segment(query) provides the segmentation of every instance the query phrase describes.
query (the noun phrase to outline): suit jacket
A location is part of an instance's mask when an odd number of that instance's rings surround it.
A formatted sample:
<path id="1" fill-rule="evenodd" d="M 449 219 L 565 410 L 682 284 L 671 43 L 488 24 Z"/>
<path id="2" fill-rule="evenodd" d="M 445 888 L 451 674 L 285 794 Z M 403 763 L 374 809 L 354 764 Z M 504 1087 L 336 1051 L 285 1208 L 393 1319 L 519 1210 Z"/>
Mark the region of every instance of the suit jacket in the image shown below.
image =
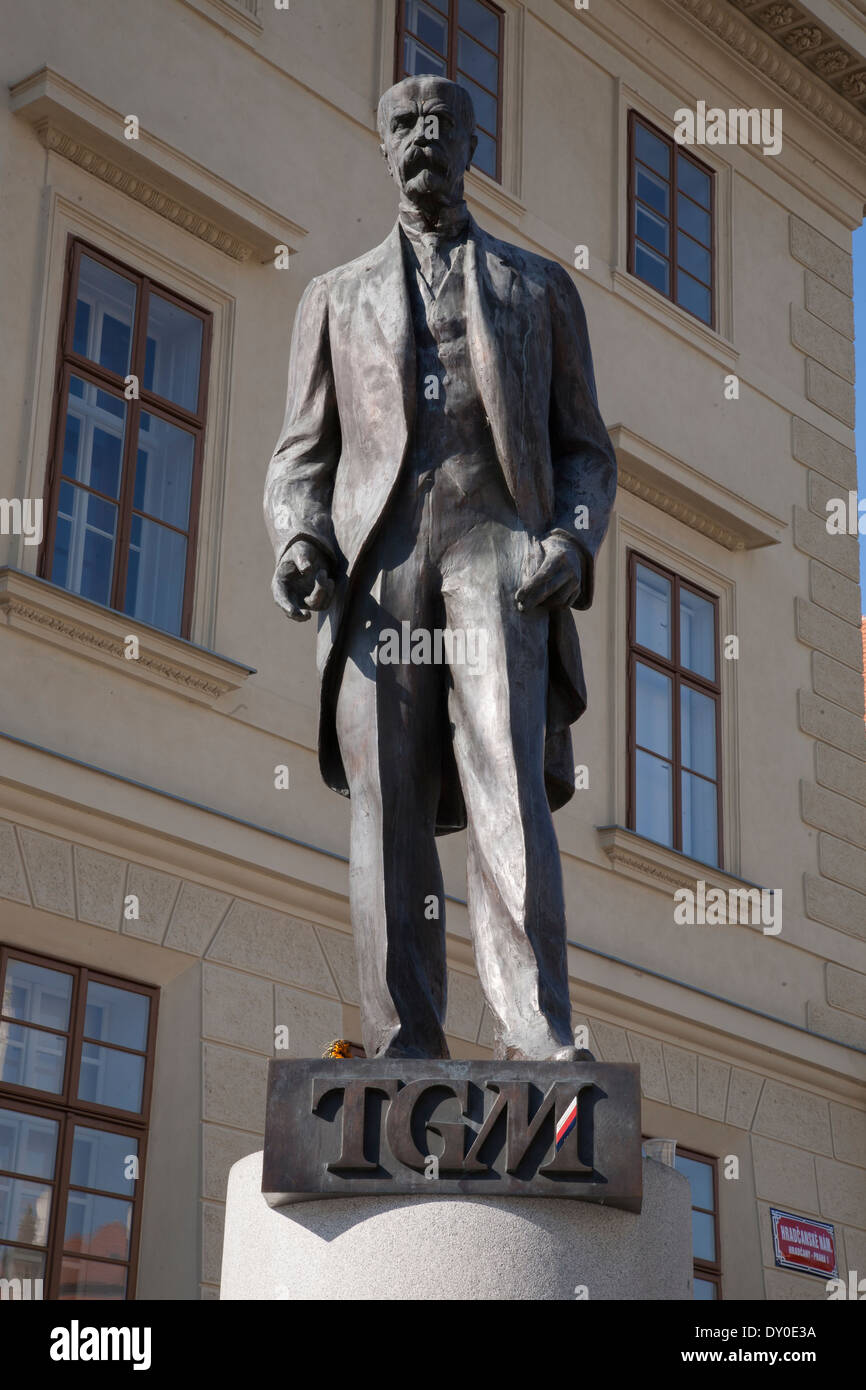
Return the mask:
<path id="1" fill-rule="evenodd" d="M 351 617 L 352 579 L 380 526 L 387 526 L 388 503 L 396 487 L 413 428 L 416 384 L 415 349 L 399 222 L 379 248 L 310 282 L 299 305 L 292 340 L 285 421 L 266 476 L 265 517 L 278 559 L 295 539 L 309 538 L 329 554 L 337 570 L 337 594 L 319 624 L 318 663 L 322 678 L 319 743 L 320 768 L 327 784 L 348 796 L 348 787 L 334 727 L 342 638 Z M 586 609 L 592 601 L 595 557 L 606 531 L 616 488 L 616 459 L 600 416 L 584 310 L 572 279 L 560 265 L 490 236 L 470 218 L 464 264 L 467 329 L 471 359 L 503 473 L 523 526 L 538 539 L 555 530 L 568 534 L 581 555 L 583 584 L 576 608 Z M 551 612 L 545 770 L 548 797 L 552 810 L 565 803 L 575 791 L 570 726 L 587 707 L 578 636 L 569 611 Z M 437 832 L 464 828 L 467 819 L 448 737 Z M 588 508 L 588 526 L 575 527 L 576 508 Z"/>

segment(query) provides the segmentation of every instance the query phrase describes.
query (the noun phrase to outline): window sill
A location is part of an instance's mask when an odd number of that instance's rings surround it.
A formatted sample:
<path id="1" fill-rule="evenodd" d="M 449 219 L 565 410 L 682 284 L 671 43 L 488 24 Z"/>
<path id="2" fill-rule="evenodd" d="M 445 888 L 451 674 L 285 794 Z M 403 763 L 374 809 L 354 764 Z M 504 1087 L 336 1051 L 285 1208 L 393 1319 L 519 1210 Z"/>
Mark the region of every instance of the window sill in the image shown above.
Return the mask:
<path id="1" fill-rule="evenodd" d="M 616 292 L 654 320 L 704 352 L 724 367 L 735 368 L 740 354 L 732 342 L 668 299 L 636 277 L 615 267 L 612 273 L 613 288 Z"/>
<path id="2" fill-rule="evenodd" d="M 77 655 L 121 671 L 128 676 L 206 706 L 213 706 L 224 694 L 237 690 L 255 669 L 87 600 L 52 583 L 8 566 L 0 569 L 0 621 L 5 626 L 57 645 Z M 127 659 L 124 654 L 128 637 L 136 636 L 139 646 L 138 659 Z"/>
<path id="3" fill-rule="evenodd" d="M 717 887 L 728 893 L 731 889 L 756 888 L 760 886 L 716 867 L 693 859 L 686 855 L 661 844 L 647 839 L 620 825 L 596 827 L 600 843 L 615 870 L 636 881 L 646 883 L 663 891 L 683 887 L 694 889 L 698 881 L 704 881 L 708 888 Z"/>

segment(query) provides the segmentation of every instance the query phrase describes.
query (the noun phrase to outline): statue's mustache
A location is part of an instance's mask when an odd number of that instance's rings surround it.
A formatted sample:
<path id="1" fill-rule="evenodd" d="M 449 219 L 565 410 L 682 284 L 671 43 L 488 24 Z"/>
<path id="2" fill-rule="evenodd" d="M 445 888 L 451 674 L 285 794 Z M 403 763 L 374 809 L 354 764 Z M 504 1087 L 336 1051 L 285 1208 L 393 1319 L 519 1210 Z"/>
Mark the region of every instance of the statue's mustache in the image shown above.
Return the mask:
<path id="1" fill-rule="evenodd" d="M 448 162 L 432 148 L 426 147 L 419 147 L 408 154 L 404 162 L 404 172 L 407 178 L 411 178 L 418 173 L 427 170 L 432 170 L 442 175 L 447 175 L 449 171 Z"/>

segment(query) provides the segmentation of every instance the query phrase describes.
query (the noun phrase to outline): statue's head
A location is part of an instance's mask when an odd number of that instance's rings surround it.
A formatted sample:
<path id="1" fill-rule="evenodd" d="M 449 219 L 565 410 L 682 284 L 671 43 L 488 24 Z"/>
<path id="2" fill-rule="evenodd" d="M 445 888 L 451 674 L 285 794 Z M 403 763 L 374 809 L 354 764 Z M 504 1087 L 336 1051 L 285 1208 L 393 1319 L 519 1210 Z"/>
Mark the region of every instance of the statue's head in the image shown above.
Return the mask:
<path id="1" fill-rule="evenodd" d="M 421 206 L 430 207 L 459 201 L 463 195 L 463 177 L 472 160 L 476 144 L 474 108 L 468 92 L 455 82 L 433 75 L 420 75 L 405 78 L 382 95 L 378 108 L 378 127 L 382 142 L 381 149 L 391 174 L 408 200 Z"/>

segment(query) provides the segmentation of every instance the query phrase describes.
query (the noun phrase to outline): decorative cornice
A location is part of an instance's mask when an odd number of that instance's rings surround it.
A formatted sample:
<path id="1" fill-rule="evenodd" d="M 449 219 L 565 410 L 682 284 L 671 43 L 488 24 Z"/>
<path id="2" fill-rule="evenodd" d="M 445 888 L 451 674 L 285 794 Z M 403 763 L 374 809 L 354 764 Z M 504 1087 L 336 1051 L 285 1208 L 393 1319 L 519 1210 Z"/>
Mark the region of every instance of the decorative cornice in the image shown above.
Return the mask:
<path id="1" fill-rule="evenodd" d="M 652 444 L 621 423 L 610 425 L 610 434 L 618 458 L 618 481 L 620 489 L 635 495 L 732 552 L 741 551 L 779 542 L 786 523 L 738 496 L 681 460 Z"/>
<path id="2" fill-rule="evenodd" d="M 0 620 L 5 626 L 26 632 L 108 665 L 120 667 L 128 676 L 175 691 L 199 703 L 211 705 L 223 695 L 240 687 L 253 669 L 135 621 L 20 571 L 3 568 L 0 572 Z M 138 639 L 139 655 L 132 661 L 125 656 L 127 639 L 132 634 Z"/>
<path id="3" fill-rule="evenodd" d="M 254 247 L 164 192 L 52 125 L 46 122 L 36 128 L 36 132 L 43 145 L 175 224 L 237 261 L 246 262 L 253 256 Z"/>
<path id="4" fill-rule="evenodd" d="M 669 5 L 683 10 L 856 150 L 866 152 L 866 123 L 858 117 L 866 112 L 866 59 L 814 21 L 813 16 L 795 4 L 781 3 L 767 4 L 765 0 L 665 0 Z"/>
<path id="5" fill-rule="evenodd" d="M 744 539 L 716 523 L 685 502 L 675 499 L 669 494 L 631 473 L 627 469 L 619 468 L 618 483 L 622 489 L 638 496 L 733 552 L 746 549 Z"/>
<path id="6" fill-rule="evenodd" d="M 45 147 L 234 260 L 273 263 L 275 246 L 284 244 L 293 252 L 306 230 L 142 127 L 134 140 L 125 138 L 125 117 L 54 70 L 44 67 L 10 88 L 10 109 L 30 124 Z"/>

